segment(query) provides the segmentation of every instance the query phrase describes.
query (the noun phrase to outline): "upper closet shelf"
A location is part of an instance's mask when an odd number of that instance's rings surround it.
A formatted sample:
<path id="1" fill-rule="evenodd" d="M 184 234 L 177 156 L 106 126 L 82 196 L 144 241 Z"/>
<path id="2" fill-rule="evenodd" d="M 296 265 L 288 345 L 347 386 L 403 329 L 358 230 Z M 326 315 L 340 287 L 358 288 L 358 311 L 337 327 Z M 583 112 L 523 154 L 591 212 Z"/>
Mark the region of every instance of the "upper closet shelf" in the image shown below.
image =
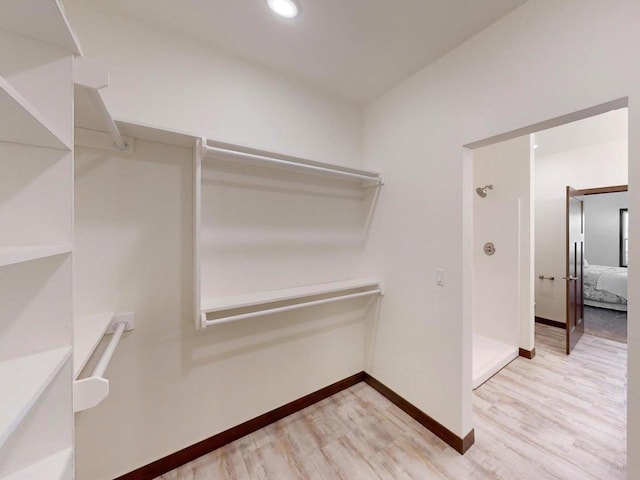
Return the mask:
<path id="1" fill-rule="evenodd" d="M 0 398 L 0 447 L 7 439 L 28 413 L 51 382 L 62 368 L 72 352 L 72 347 L 67 347 L 27 356 L 0 363 L 0 384 L 2 388 L 2 394 Z"/>
<path id="2" fill-rule="evenodd" d="M 352 280 L 324 283 L 286 289 L 269 291 L 252 294 L 221 298 L 212 300 L 204 300 L 201 305 L 200 329 L 219 324 L 276 313 L 343 300 L 384 294 L 381 282 L 368 279 L 356 279 Z M 237 314 L 233 313 L 229 316 L 208 319 L 207 314 L 236 310 L 244 308 L 254 308 L 251 312 Z M 288 305 L 270 305 L 278 302 L 288 302 Z"/>
<path id="3" fill-rule="evenodd" d="M 3 478 L 2 480 L 32 480 L 41 479 L 62 480 L 71 479 L 70 470 L 73 457 L 73 448 L 68 448 L 55 454 L 25 468 Z"/>
<path id="4" fill-rule="evenodd" d="M 49 257 L 62 254 L 70 253 L 72 250 L 72 245 L 54 245 L 50 246 L 39 246 L 17 247 L 0 247 L 0 267 Z"/>
<path id="5" fill-rule="evenodd" d="M 291 170 L 320 175 L 339 177 L 350 180 L 362 182 L 363 186 L 379 186 L 384 184 L 382 176 L 379 172 L 362 170 L 331 164 L 317 162 L 264 152 L 252 151 L 227 145 L 211 146 L 203 139 L 203 151 L 202 156 L 225 160 L 233 160 L 258 165 Z"/>
<path id="6" fill-rule="evenodd" d="M 71 52 L 76 55 L 82 55 L 82 51 L 77 38 L 69 23 L 60 0 L 2 0 L 2 16 L 0 16 L 0 29 L 4 30 L 47 43 L 55 45 Z"/>
<path id="7" fill-rule="evenodd" d="M 39 146 L 64 150 L 72 150 L 71 146 L 64 141 L 62 136 L 58 134 L 48 120 L 37 111 L 7 80 L 0 76 L 0 141 Z"/>

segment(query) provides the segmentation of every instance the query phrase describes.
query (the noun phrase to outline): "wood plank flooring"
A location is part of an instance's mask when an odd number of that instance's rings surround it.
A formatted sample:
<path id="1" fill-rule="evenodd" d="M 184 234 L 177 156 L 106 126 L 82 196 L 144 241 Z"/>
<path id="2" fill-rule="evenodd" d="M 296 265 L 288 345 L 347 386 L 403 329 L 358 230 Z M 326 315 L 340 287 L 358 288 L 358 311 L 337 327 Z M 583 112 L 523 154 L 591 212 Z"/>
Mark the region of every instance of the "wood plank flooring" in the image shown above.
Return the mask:
<path id="1" fill-rule="evenodd" d="M 564 330 L 538 324 L 536 328 L 536 357 L 532 360 L 518 358 L 474 392 L 474 403 L 476 443 L 464 456 L 460 455 L 363 382 L 162 476 L 157 480 L 254 479 L 308 479 L 331 480 L 380 479 L 401 480 L 447 479 L 614 480 L 626 478 L 626 344 L 586 335 L 569 358 L 564 355 Z"/>

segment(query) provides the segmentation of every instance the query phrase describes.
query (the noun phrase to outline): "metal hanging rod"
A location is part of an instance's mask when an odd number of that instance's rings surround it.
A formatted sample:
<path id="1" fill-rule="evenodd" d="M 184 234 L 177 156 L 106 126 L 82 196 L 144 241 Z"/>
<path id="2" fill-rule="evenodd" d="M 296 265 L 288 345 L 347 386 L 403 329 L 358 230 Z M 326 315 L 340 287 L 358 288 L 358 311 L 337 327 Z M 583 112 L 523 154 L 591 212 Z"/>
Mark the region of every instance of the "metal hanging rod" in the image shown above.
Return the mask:
<path id="1" fill-rule="evenodd" d="M 379 288 L 378 289 L 324 299 L 300 303 L 293 305 L 286 306 L 268 309 L 242 314 L 210 320 L 206 319 L 206 313 L 201 314 L 202 325 L 205 327 L 238 321 L 250 318 L 288 311 L 311 306 L 324 304 L 339 301 L 363 297 L 383 294 L 383 290 Z"/>
<path id="2" fill-rule="evenodd" d="M 103 377 L 107 368 L 116 349 L 127 326 L 127 322 L 122 322 L 114 325 L 114 330 L 113 335 L 110 341 L 93 371 L 90 377 Z"/>
<path id="3" fill-rule="evenodd" d="M 134 328 L 134 317 L 132 312 L 114 317 L 113 322 L 107 329 L 107 333 L 113 333 L 112 337 L 97 363 L 90 376 L 74 381 L 74 412 L 85 410 L 96 406 L 108 396 L 110 389 L 109 380 L 104 377 L 106 371 L 124 332 Z"/>
<path id="4" fill-rule="evenodd" d="M 371 175 L 355 173 L 339 169 L 339 167 L 334 168 L 328 167 L 324 167 L 312 165 L 255 154 L 248 153 L 224 148 L 204 145 L 205 155 L 212 154 L 220 154 L 238 157 L 238 158 L 254 160 L 280 166 L 291 167 L 315 172 L 340 176 L 364 181 L 373 182 L 377 185 L 381 185 L 384 183 L 381 175 L 372 173 Z"/>

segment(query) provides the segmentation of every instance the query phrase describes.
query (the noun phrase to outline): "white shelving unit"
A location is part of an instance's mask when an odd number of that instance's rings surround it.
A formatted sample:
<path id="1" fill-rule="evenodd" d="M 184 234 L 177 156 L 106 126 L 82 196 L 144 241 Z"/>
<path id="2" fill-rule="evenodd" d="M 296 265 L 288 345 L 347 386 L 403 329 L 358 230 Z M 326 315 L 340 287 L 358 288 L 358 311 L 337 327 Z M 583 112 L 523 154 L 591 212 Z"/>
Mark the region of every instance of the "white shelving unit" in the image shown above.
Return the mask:
<path id="1" fill-rule="evenodd" d="M 212 298 L 210 290 L 202 279 L 203 245 L 203 228 L 209 227 L 208 235 L 211 231 L 211 225 L 206 225 L 207 216 L 204 212 L 207 206 L 203 182 L 215 183 L 203 178 L 203 162 L 233 162 L 244 166 L 293 171 L 296 175 L 292 178 L 301 178 L 300 174 L 328 177 L 331 185 L 336 180 L 351 182 L 347 188 L 368 189 L 372 187 L 379 188 L 384 184 L 382 175 L 378 172 L 356 169 L 339 165 L 318 162 L 217 142 L 208 141 L 204 138 L 198 138 L 195 143 L 193 159 L 194 209 L 194 257 L 194 305 L 196 328 L 203 329 L 216 325 L 318 305 L 339 301 L 383 295 L 383 289 L 380 281 L 369 279 L 343 280 L 220 298 Z"/>
<path id="2" fill-rule="evenodd" d="M 73 458 L 72 273 L 73 229 L 73 88 L 73 55 L 81 52 L 58 0 L 7 0 L 0 3 L 0 41 L 11 48 L 0 49 L 0 155 L 3 159 L 0 165 L 0 268 L 0 295 L 7 301 L 0 302 L 0 324 L 4 325 L 0 342 L 0 478 L 13 480 L 40 479 L 71 480 L 74 476 Z"/>

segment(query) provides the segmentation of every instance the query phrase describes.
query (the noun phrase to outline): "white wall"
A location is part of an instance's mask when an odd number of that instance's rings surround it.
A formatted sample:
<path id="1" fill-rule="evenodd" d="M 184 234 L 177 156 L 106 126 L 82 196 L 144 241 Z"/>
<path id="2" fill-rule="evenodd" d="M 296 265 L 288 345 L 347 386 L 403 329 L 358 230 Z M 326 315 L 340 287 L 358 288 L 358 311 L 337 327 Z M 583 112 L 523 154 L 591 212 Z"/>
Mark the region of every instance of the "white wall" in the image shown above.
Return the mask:
<path id="1" fill-rule="evenodd" d="M 536 316 L 560 322 L 566 322 L 566 283 L 561 279 L 566 273 L 566 185 L 579 189 L 628 184 L 628 141 L 624 139 L 592 144 L 567 150 L 555 149 L 555 153 L 539 156 L 536 152 L 535 167 L 535 238 L 536 275 L 555 276 L 555 281 L 536 279 Z M 587 249 L 586 257 L 589 262 L 594 263 L 589 252 Z"/>
<path id="2" fill-rule="evenodd" d="M 533 230 L 532 217 L 532 185 L 533 155 L 530 135 L 526 135 L 510 140 L 479 148 L 473 151 L 474 207 L 474 331 L 498 340 L 503 336 L 505 342 L 531 351 L 534 346 L 533 311 L 532 254 L 531 250 Z M 518 256 L 516 273 L 517 277 L 505 276 L 507 265 L 498 271 L 493 265 L 495 258 L 487 258 L 482 250 L 483 243 L 497 239 L 483 222 L 492 221 L 496 236 L 502 229 L 514 227 L 501 222 L 493 208 L 519 200 L 520 208 L 519 225 L 517 236 L 520 244 L 515 246 Z M 510 300 L 510 292 L 516 287 L 516 315 L 504 313 L 500 324 L 496 317 L 496 304 L 491 291 L 503 299 L 501 305 L 506 308 Z M 488 191 L 486 198 L 480 198 L 475 192 L 475 188 L 492 183 L 493 189 Z M 509 334 L 515 321 L 516 340 Z M 483 213 L 486 220 L 480 220 L 478 216 Z M 479 232 L 487 232 L 484 237 L 479 236 Z M 500 241 L 496 247 L 501 250 Z"/>
<path id="3" fill-rule="evenodd" d="M 108 2 L 84 2 L 80 0 L 66 0 L 65 4 L 73 27 L 78 35 L 86 56 L 98 62 L 111 72 L 111 86 L 103 91 L 105 100 L 115 119 L 151 125 L 206 136 L 215 140 L 321 161 L 356 166 L 361 163 L 362 109 L 314 88 L 305 86 L 216 51 L 210 47 L 110 11 Z"/>
<path id="4" fill-rule="evenodd" d="M 588 196 L 584 197 L 585 221 L 585 257 L 589 263 L 597 265 L 620 266 L 620 210 L 628 207 L 628 192 L 614 193 Z"/>
<path id="5" fill-rule="evenodd" d="M 640 183 L 640 134 L 640 110 L 636 107 L 640 97 L 640 68 L 633 46 L 639 44 L 640 3 L 635 0 L 617 0 L 604 4 L 598 0 L 540 0 L 529 2 L 368 106 L 365 116 L 365 157 L 369 167 L 384 169 L 387 181 L 373 225 L 369 245 L 370 261 L 385 280 L 388 293 L 383 301 L 372 374 L 457 434 L 464 435 L 473 427 L 471 393 L 471 264 L 472 157 L 462 146 L 521 128 L 527 133 L 537 130 L 524 127 L 627 96 L 630 104 L 630 204 L 640 204 L 640 192 L 632 185 Z M 629 325 L 629 453 L 640 450 L 640 329 Z M 630 315 L 635 313 L 633 304 L 640 287 L 631 268 L 629 279 Z M 446 270 L 447 285 L 443 288 L 434 285 L 434 270 L 441 267 Z M 630 455 L 629 478 L 640 478 L 640 459 Z M 640 223 L 631 223 L 630 240 L 640 235 Z M 636 257 L 632 242 L 631 261 Z"/>

